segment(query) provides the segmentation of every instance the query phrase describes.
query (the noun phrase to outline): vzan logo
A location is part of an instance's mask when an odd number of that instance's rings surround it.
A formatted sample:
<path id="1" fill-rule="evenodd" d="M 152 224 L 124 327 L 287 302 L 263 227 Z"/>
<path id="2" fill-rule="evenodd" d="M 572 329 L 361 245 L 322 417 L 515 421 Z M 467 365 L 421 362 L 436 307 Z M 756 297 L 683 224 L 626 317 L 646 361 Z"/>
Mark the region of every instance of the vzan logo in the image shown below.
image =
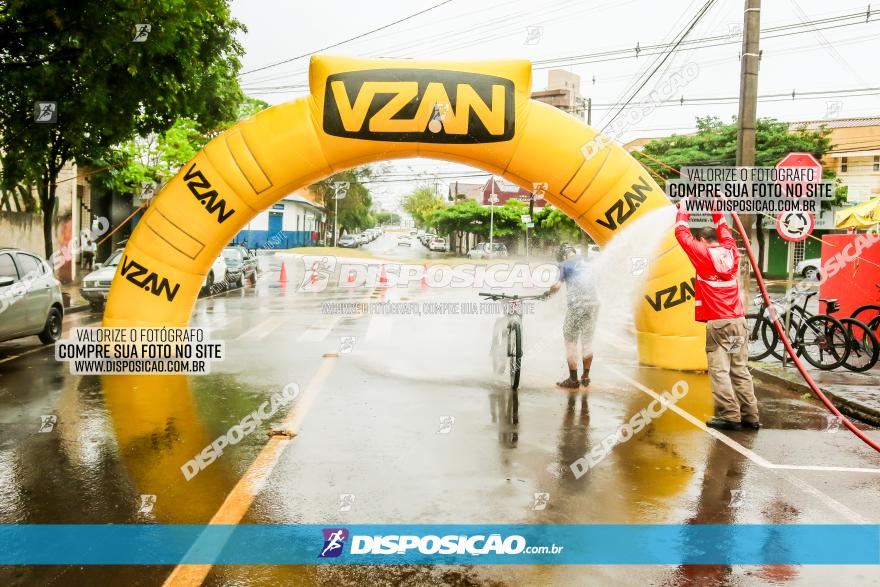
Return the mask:
<path id="1" fill-rule="evenodd" d="M 645 299 L 650 304 L 654 311 L 658 312 L 664 309 L 669 309 L 684 303 L 695 297 L 695 278 L 691 278 L 690 282 L 685 281 L 680 283 L 658 291 L 654 293 L 653 299 L 646 295 Z"/>
<path id="2" fill-rule="evenodd" d="M 194 162 L 183 178 L 192 194 L 200 201 L 210 215 L 217 211 L 217 221 L 220 225 L 236 211 L 230 208 L 227 212 L 227 204 L 225 200 L 221 198 L 216 190 L 211 189 L 211 184 L 205 177 L 201 171 L 195 169 L 196 165 Z M 205 189 L 201 193 L 197 190 L 200 188 Z"/>
<path id="3" fill-rule="evenodd" d="M 172 289 L 168 279 L 159 277 L 156 273 L 149 270 L 149 269 L 124 255 L 122 260 L 120 274 L 133 284 L 156 296 L 158 296 L 163 293 L 168 301 L 173 301 L 180 287 L 180 283 L 175 283 Z"/>
<path id="4" fill-rule="evenodd" d="M 380 69 L 332 74 L 327 78 L 324 101 L 323 128 L 326 133 L 334 136 L 372 140 L 458 144 L 486 143 L 510 140 L 514 135 L 514 82 L 500 77 L 466 72 L 413 69 Z"/>
<path id="5" fill-rule="evenodd" d="M 633 184 L 630 189 L 633 191 L 628 191 L 607 210 L 604 215 L 604 219 L 596 219 L 596 223 L 611 230 L 615 230 L 632 216 L 639 207 L 647 198 L 646 193 L 653 191 L 653 187 L 641 176 L 639 176 L 640 183 Z"/>

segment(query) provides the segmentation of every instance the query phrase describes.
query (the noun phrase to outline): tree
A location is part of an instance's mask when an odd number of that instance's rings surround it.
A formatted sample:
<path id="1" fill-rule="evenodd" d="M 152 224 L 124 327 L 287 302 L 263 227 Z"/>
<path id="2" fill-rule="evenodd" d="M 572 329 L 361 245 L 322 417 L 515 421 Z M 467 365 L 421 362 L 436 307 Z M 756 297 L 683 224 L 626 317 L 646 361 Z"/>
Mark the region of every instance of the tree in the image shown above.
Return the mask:
<path id="1" fill-rule="evenodd" d="M 103 158 L 111 148 L 139 134 L 164 133 L 180 118 L 190 118 L 206 131 L 236 116 L 235 109 L 241 101 L 241 91 L 235 80 L 242 50 L 234 35 L 245 28 L 232 17 L 226 0 L 88 0 L 74 3 L 64 0 L 9 0 L 0 10 L 0 119 L 1 187 L 33 184 L 36 188 L 42 213 L 46 256 L 52 253 L 52 221 L 56 206 L 56 178 L 67 162 L 85 163 Z M 36 123 L 37 102 L 55 102 L 55 122 Z M 147 23 L 150 31 L 136 25 Z"/>
<path id="2" fill-rule="evenodd" d="M 543 245 L 553 245 L 565 242 L 578 242 L 584 240 L 585 234 L 573 219 L 554 206 L 548 205 L 541 210 L 534 214 L 533 219 L 535 226 L 533 233 L 535 238 Z"/>
<path id="3" fill-rule="evenodd" d="M 431 212 L 441 209 L 446 205 L 443 199 L 436 195 L 434 188 L 424 186 L 416 189 L 411 193 L 404 197 L 402 204 L 403 209 L 412 216 L 418 226 L 426 226 L 426 219 Z"/>
<path id="4" fill-rule="evenodd" d="M 375 214 L 376 222 L 381 225 L 399 225 L 401 221 L 400 215 L 396 213 L 392 212 L 386 212 L 378 212 Z"/>
<path id="5" fill-rule="evenodd" d="M 339 172 L 310 186 L 311 191 L 319 195 L 322 199 L 330 222 L 336 223 L 334 217 L 336 207 L 333 198 L 335 192 L 333 184 L 337 182 L 349 182 L 349 187 L 344 198 L 338 201 L 338 225 L 339 231 L 359 231 L 376 225 L 376 218 L 371 214 L 372 200 L 369 189 L 362 183 L 373 179 L 376 173 L 374 169 L 368 166 L 363 166 Z"/>
<path id="6" fill-rule="evenodd" d="M 654 140 L 646 144 L 643 152 L 651 157 L 637 157 L 643 165 L 652 170 L 663 186 L 665 179 L 679 175 L 669 167 L 679 169 L 683 166 L 736 165 L 736 122 L 724 123 L 717 117 L 697 118 L 697 132 L 692 135 L 675 135 Z M 774 167 L 789 152 L 808 152 L 820 160 L 831 150 L 830 131 L 824 127 L 817 130 L 797 129 L 791 130 L 789 123 L 766 118 L 757 120 L 756 137 L 756 166 Z M 846 190 L 837 180 L 836 200 L 832 202 L 822 201 L 823 206 L 843 203 L 846 199 Z M 764 242 L 764 230 L 757 230 L 758 258 L 763 258 Z M 826 165 L 823 172 L 823 178 L 836 180 L 836 173 Z M 662 161 L 668 168 L 651 159 Z"/>
<path id="7" fill-rule="evenodd" d="M 135 194 L 145 191 L 157 191 L 169 180 L 213 138 L 239 121 L 251 117 L 269 106 L 266 102 L 246 96 L 236 107 L 237 119 L 220 123 L 218 127 L 206 133 L 202 131 L 196 121 L 188 118 L 178 118 L 170 128 L 162 133 L 152 133 L 146 136 L 137 136 L 114 147 L 100 160 L 91 162 L 92 166 L 106 170 L 93 176 L 93 182 L 109 190 Z"/>

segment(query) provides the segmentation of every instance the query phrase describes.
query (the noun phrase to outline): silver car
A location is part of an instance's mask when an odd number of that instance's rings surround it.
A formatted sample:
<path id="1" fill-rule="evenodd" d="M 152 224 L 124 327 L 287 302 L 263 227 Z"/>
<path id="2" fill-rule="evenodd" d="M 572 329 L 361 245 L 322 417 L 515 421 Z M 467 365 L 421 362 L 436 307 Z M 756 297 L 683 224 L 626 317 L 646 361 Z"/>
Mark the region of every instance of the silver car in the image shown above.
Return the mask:
<path id="1" fill-rule="evenodd" d="M 17 249 L 9 248 L 0 248 L 0 341 L 33 335 L 38 335 L 43 344 L 50 344 L 56 341 L 61 335 L 63 311 L 60 283 L 54 276 L 49 265 L 41 258 L 33 254 Z"/>

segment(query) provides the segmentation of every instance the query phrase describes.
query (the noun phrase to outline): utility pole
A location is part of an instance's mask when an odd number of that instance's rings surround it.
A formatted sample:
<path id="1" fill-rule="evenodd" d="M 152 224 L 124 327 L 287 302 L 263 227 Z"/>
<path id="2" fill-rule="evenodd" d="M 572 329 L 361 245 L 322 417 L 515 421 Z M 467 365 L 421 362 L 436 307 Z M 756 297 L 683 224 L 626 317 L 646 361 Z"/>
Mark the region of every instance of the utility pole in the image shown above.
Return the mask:
<path id="1" fill-rule="evenodd" d="M 590 125 L 591 123 L 591 119 L 592 101 L 591 97 L 587 99 L 587 124 Z"/>
<path id="2" fill-rule="evenodd" d="M 745 0 L 744 5 L 743 38 L 741 56 L 741 70 L 737 135 L 736 166 L 755 166 L 758 77 L 760 52 L 759 44 L 760 36 L 760 20 L 761 0 Z M 752 225 L 757 217 L 758 230 L 760 230 L 760 217 L 749 214 L 742 217 L 746 233 L 745 237 L 750 243 L 752 236 Z M 747 299 L 750 286 L 749 279 L 748 265 L 744 263 L 743 292 Z"/>
<path id="3" fill-rule="evenodd" d="M 755 135 L 756 121 L 759 60 L 760 14 L 760 0 L 745 0 L 744 26 L 741 61 L 741 79 L 739 101 L 736 164 L 740 166 L 753 166 L 755 162 Z"/>

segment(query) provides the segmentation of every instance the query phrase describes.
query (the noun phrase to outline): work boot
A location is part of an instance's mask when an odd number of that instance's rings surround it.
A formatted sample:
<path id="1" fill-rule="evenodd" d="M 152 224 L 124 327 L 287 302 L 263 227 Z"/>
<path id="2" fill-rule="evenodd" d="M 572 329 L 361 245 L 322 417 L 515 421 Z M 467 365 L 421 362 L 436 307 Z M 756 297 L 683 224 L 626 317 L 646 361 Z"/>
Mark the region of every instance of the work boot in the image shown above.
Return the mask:
<path id="1" fill-rule="evenodd" d="M 744 420 L 740 423 L 744 429 L 757 430 L 761 429 L 761 423 L 756 421 L 748 421 Z"/>
<path id="2" fill-rule="evenodd" d="M 578 389 L 580 385 L 577 379 L 569 377 L 562 381 L 557 382 L 556 386 L 567 389 Z"/>
<path id="3" fill-rule="evenodd" d="M 743 428 L 740 422 L 731 421 L 715 417 L 714 417 L 706 422 L 706 425 L 711 428 L 728 430 L 737 431 L 741 431 Z"/>
<path id="4" fill-rule="evenodd" d="M 588 387 L 590 384 L 590 379 L 589 374 L 585 373 L 581 376 L 580 381 L 580 385 L 584 387 Z"/>

